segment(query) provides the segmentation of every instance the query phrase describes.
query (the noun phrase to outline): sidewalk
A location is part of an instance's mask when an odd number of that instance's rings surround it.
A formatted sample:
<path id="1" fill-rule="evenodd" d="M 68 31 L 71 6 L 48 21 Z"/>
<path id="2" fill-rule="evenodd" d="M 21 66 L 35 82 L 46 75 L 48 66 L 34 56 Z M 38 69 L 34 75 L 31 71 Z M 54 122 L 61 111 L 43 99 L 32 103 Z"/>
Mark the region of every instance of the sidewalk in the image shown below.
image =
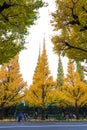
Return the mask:
<path id="1" fill-rule="evenodd" d="M 87 118 L 85 119 L 78 119 L 80 120 L 74 119 L 68 119 L 64 120 L 52 119 L 53 118 L 49 119 L 51 118 L 43 120 L 39 119 L 31 119 L 27 121 L 22 120 L 21 122 L 85 122 L 83 121 L 87 122 Z M 18 122 L 18 120 L 16 119 L 2 119 L 4 120 L 0 120 L 0 123 L 11 122 Z"/>

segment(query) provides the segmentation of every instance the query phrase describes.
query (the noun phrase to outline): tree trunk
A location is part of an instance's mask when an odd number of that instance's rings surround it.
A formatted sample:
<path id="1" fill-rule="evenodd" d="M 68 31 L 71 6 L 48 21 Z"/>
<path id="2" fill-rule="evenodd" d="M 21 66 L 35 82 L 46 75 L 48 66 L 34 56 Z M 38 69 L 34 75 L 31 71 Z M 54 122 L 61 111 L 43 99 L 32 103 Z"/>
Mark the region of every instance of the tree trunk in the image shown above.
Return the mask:
<path id="1" fill-rule="evenodd" d="M 42 91 L 42 114 L 41 119 L 44 120 L 45 120 L 45 95 L 44 86 L 43 84 Z"/>
<path id="2" fill-rule="evenodd" d="M 41 119 L 44 120 L 45 120 L 45 110 L 42 106 L 42 112 Z"/>
<path id="3" fill-rule="evenodd" d="M 3 119 L 4 117 L 4 109 L 2 109 L 4 108 L 0 109 L 0 119 Z"/>
<path id="4" fill-rule="evenodd" d="M 79 119 L 79 108 L 77 104 L 77 100 L 75 103 L 75 109 L 76 119 Z"/>

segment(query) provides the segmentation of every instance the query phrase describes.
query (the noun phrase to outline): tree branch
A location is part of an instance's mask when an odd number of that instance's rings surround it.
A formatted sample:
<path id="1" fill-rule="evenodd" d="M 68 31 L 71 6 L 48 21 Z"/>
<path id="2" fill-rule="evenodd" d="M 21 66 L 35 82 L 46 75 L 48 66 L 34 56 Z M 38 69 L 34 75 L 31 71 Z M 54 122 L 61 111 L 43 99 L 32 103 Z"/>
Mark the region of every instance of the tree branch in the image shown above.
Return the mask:
<path id="1" fill-rule="evenodd" d="M 25 5 L 15 3 L 13 4 L 5 2 L 4 1 L 3 5 L 0 5 L 0 14 L 6 9 L 7 9 L 13 6 L 21 6 L 28 7 Z"/>
<path id="2" fill-rule="evenodd" d="M 78 50 L 85 52 L 87 52 L 87 50 L 74 46 L 70 45 L 68 42 L 64 42 L 64 43 L 69 49 L 73 49 L 71 48 Z"/>
<path id="3" fill-rule="evenodd" d="M 70 25 L 68 24 L 73 25 L 81 25 L 81 24 L 78 17 L 74 12 L 74 10 L 75 6 L 78 1 L 74 3 L 74 1 L 72 0 L 73 6 L 74 7 L 68 7 L 67 5 L 65 6 L 71 10 L 71 15 L 72 13 L 73 20 L 66 23 L 65 25 Z M 87 26 L 83 26 L 80 30 L 80 31 L 84 31 L 87 30 Z M 82 10 L 85 11 L 87 14 L 87 11 L 83 5 Z"/>
<path id="4" fill-rule="evenodd" d="M 5 2 L 4 2 L 2 6 L 0 4 L 0 14 L 3 10 L 7 9 L 12 6 L 12 5 Z"/>

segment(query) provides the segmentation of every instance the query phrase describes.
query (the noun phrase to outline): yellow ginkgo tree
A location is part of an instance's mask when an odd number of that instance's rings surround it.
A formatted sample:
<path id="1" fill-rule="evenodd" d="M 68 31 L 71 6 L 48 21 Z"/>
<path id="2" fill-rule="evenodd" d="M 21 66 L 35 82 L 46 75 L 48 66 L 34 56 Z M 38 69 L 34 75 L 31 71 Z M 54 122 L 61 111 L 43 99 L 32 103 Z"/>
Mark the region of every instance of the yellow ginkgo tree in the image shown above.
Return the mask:
<path id="1" fill-rule="evenodd" d="M 52 14 L 52 18 L 51 23 L 52 21 L 52 26 L 54 27 L 54 31 L 58 32 L 54 34 L 52 38 L 52 41 L 54 45 L 54 51 L 58 54 L 64 55 L 68 57 L 69 58 L 74 59 L 78 61 L 82 61 L 86 59 L 87 59 L 87 27 L 87 0 L 55 0 L 56 7 L 55 10 Z"/>
<path id="2" fill-rule="evenodd" d="M 5 65 L 1 66 L 0 71 L 0 112 L 1 110 L 0 115 L 0 117 L 2 117 L 4 109 L 14 105 L 20 103 L 21 98 L 25 95 L 21 94 L 25 86 L 27 86 L 27 83 L 23 81 L 22 75 L 20 73 L 19 65 L 18 60 L 18 56 L 14 56 L 16 57 L 9 62 L 10 63 L 4 64 Z"/>
<path id="3" fill-rule="evenodd" d="M 74 70 L 74 65 L 72 61 L 73 60 L 69 60 L 68 67 L 68 71 L 67 75 L 65 79 L 64 85 L 62 87 L 62 92 L 64 96 L 63 99 L 64 97 L 64 102 L 66 105 L 67 106 L 73 106 L 75 109 L 75 113 L 78 120 L 79 117 L 79 108 L 84 107 L 82 106 L 87 105 L 87 85 L 83 82 L 82 82 L 80 78 L 79 73 Z"/>
<path id="4" fill-rule="evenodd" d="M 26 97 L 25 95 L 25 102 L 32 106 L 40 106 L 42 109 L 42 119 L 44 119 L 45 109 L 46 106 L 48 102 L 48 99 L 50 92 L 51 94 L 52 88 L 55 84 L 55 81 L 54 83 L 53 78 L 50 73 L 49 69 L 47 56 L 46 51 L 45 45 L 45 41 L 44 39 L 43 50 L 43 51 L 41 55 L 39 54 L 37 65 L 35 70 L 33 78 L 33 82 L 28 91 L 27 89 L 25 92 Z"/>

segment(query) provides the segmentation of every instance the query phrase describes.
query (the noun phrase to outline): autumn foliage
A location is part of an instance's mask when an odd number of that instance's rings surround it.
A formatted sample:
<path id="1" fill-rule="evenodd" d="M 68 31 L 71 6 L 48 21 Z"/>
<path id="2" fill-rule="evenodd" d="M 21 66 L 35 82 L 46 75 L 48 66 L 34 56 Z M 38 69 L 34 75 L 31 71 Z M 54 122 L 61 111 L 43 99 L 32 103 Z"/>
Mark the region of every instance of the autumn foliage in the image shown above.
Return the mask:
<path id="1" fill-rule="evenodd" d="M 82 60 L 87 59 L 87 27 L 87 0 L 55 0 L 55 4 L 56 4 L 55 10 L 52 14 L 52 20 L 51 22 L 54 28 L 54 31 L 57 32 L 52 38 L 52 41 L 54 45 L 54 50 L 57 54 L 66 55 L 70 58 L 73 59 L 78 60 Z"/>
<path id="2" fill-rule="evenodd" d="M 9 108 L 9 107 L 17 104 L 20 103 L 21 100 L 24 95 L 22 94 L 23 90 L 27 85 L 27 83 L 23 81 L 22 75 L 20 74 L 20 70 L 18 60 L 18 56 L 14 56 L 16 57 L 9 62 L 10 63 L 4 64 L 5 65 L 1 66 L 0 71 L 0 109 L 1 111 L 5 109 L 5 108 Z"/>
<path id="3" fill-rule="evenodd" d="M 68 64 L 67 74 L 65 78 L 64 85 L 60 88 L 62 89 L 58 89 L 54 90 L 55 96 L 54 94 L 52 99 L 53 103 L 54 103 L 60 107 L 62 106 L 66 108 L 66 107 L 70 107 L 71 106 L 75 108 L 75 113 L 77 118 L 79 118 L 79 108 L 83 107 L 83 106 L 87 105 L 87 85 L 82 81 L 81 80 L 79 73 L 75 71 L 75 66 L 72 60 L 70 58 Z"/>
<path id="4" fill-rule="evenodd" d="M 55 84 L 54 80 L 53 82 L 53 77 L 51 76 L 48 64 L 46 50 L 45 45 L 45 41 L 44 39 L 43 47 L 43 51 L 41 55 L 39 54 L 37 65 L 35 70 L 33 78 L 33 82 L 28 91 L 27 89 L 25 92 L 26 97 L 25 98 L 26 103 L 27 103 L 32 106 L 36 106 L 34 107 L 38 106 L 42 107 L 42 118 L 45 118 L 43 117 L 44 115 L 44 109 L 46 108 L 49 101 L 48 98 L 49 100 L 49 96 L 52 90 L 52 88 Z"/>

